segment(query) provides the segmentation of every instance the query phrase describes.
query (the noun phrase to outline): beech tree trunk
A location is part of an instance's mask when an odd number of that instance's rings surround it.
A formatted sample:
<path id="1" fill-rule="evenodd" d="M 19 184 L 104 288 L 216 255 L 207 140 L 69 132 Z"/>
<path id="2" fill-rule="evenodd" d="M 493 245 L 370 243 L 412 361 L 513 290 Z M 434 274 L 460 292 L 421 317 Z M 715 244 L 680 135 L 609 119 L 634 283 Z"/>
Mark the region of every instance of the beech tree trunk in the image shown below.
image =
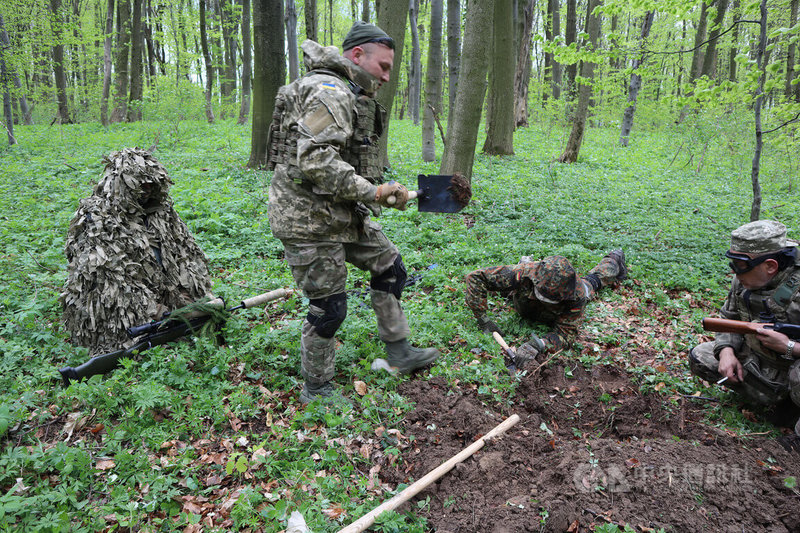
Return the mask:
<path id="1" fill-rule="evenodd" d="M 318 25 L 317 4 L 317 0 L 305 0 L 304 5 L 304 11 L 306 31 L 306 38 L 313 41 L 318 42 Z"/>
<path id="2" fill-rule="evenodd" d="M 409 0 L 409 24 L 412 41 L 411 46 L 411 54 L 408 80 L 409 100 L 409 105 L 408 107 L 410 116 L 415 125 L 419 125 L 420 118 L 421 80 L 421 56 L 419 36 L 417 25 L 418 23 L 419 0 Z"/>
<path id="3" fill-rule="evenodd" d="M 751 178 L 753 193 L 753 198 L 751 207 L 750 222 L 760 220 L 760 213 L 762 197 L 759 178 L 760 170 L 760 159 L 763 146 L 761 116 L 761 111 L 763 103 L 763 94 L 766 76 L 766 63 L 765 58 L 767 39 L 767 11 L 766 0 L 760 0 L 760 31 L 756 59 L 759 72 L 759 77 L 756 89 L 756 97 L 754 105 L 754 116 L 756 144 L 752 164 Z"/>
<path id="4" fill-rule="evenodd" d="M 254 0 L 253 6 L 254 75 L 253 80 L 253 119 L 251 141 L 251 151 L 248 168 L 262 168 L 266 167 L 267 151 L 266 145 L 269 126 L 271 122 L 275 98 L 280 87 L 284 84 L 285 74 L 283 20 L 283 0 Z"/>
<path id="5" fill-rule="evenodd" d="M 528 127 L 528 103 L 529 85 L 532 65 L 531 52 L 532 29 L 535 0 L 519 0 L 518 9 L 517 36 L 517 55 L 514 86 L 514 105 L 515 127 Z"/>
<path id="6" fill-rule="evenodd" d="M 422 141 L 422 161 L 430 162 L 435 160 L 436 145 L 435 141 L 436 133 L 436 122 L 441 111 L 442 71 L 442 36 L 443 14 L 443 0 L 430 0 L 431 12 L 430 36 L 426 77 L 425 106 L 423 114 Z"/>
<path id="7" fill-rule="evenodd" d="M 286 30 L 289 71 L 289 81 L 293 81 L 299 77 L 299 59 L 297 37 L 297 15 L 294 0 L 286 0 L 285 13 L 284 17 Z"/>
<path id="8" fill-rule="evenodd" d="M 461 13 L 460 0 L 447 0 L 447 37 L 448 59 L 448 131 L 453 114 L 455 98 L 457 92 L 461 54 Z"/>
<path id="9" fill-rule="evenodd" d="M 632 70 L 628 92 L 628 105 L 623 114 L 621 129 L 620 142 L 622 146 L 628 146 L 628 139 L 632 128 L 634 115 L 636 107 L 638 94 L 641 87 L 641 76 L 638 71 L 638 69 L 644 61 L 646 48 L 645 44 L 649 35 L 655 15 L 655 11 L 651 11 L 645 15 L 642 25 L 640 40 L 640 48 L 639 55 L 633 59 L 631 66 Z"/>
<path id="10" fill-rule="evenodd" d="M 143 49 L 142 14 L 142 0 L 133 0 L 133 6 L 131 32 L 130 88 L 130 91 L 127 118 L 129 122 L 141 121 L 142 115 L 143 81 L 142 77 L 143 63 Z"/>
<path id="11" fill-rule="evenodd" d="M 567 9 L 565 27 L 565 45 L 568 47 L 574 43 L 577 48 L 577 0 L 567 0 Z M 565 66 L 567 98 L 571 100 L 575 94 L 575 81 L 577 73 L 577 63 L 571 63 Z"/>
<path id="12" fill-rule="evenodd" d="M 796 76 L 794 71 L 795 59 L 796 45 L 794 41 L 790 41 L 787 50 L 785 87 L 784 92 L 787 99 L 792 99 L 794 96 L 794 88 L 792 83 Z M 800 0 L 791 0 L 790 5 L 790 28 L 797 24 L 798 12 L 798 5 L 800 4 Z"/>
<path id="13" fill-rule="evenodd" d="M 242 21 L 241 25 L 242 37 L 242 77 L 241 81 L 242 95 L 240 111 L 237 123 L 241 125 L 245 124 L 249 118 L 250 114 L 252 83 L 252 54 L 251 50 L 252 46 L 251 35 L 251 4 L 250 0 L 241 0 L 242 10 Z"/>
<path id="14" fill-rule="evenodd" d="M 708 76 L 710 79 L 716 77 L 717 46 L 722 24 L 724 20 L 728 4 L 728 0 L 717 0 L 716 5 L 717 11 L 710 34 L 708 38 L 709 42 L 705 53 L 701 71 L 701 76 Z"/>
<path id="15" fill-rule="evenodd" d="M 514 78 L 516 67 L 516 55 L 509 52 L 514 49 L 513 34 L 509 29 L 513 27 L 513 4 L 511 0 L 494 0 L 494 11 L 491 67 L 489 74 L 489 93 L 490 103 L 487 113 L 487 134 L 483 147 L 483 153 L 491 155 L 513 155 L 514 110 Z"/>
<path id="16" fill-rule="evenodd" d="M 564 152 L 559 158 L 559 162 L 573 163 L 577 161 L 584 134 L 587 117 L 592 94 L 592 85 L 594 74 L 595 63 L 591 61 L 582 61 L 580 77 L 587 81 L 579 83 L 577 108 L 574 116 L 572 129 Z M 601 0 L 588 0 L 586 23 L 586 31 L 589 40 L 587 44 L 592 51 L 596 49 L 600 31 L 600 14 L 595 12 L 595 8 L 601 5 Z"/>
<path id="17" fill-rule="evenodd" d="M 0 90 L 3 95 L 3 111 L 5 118 L 5 127 L 9 145 L 17 144 L 13 131 L 14 123 L 12 105 L 10 68 L 6 61 L 6 57 L 10 49 L 10 45 L 8 35 L 5 29 L 3 16 L 0 12 Z"/>
<path id="18" fill-rule="evenodd" d="M 104 71 L 103 86 L 100 107 L 100 119 L 103 126 L 109 126 L 108 113 L 108 101 L 110 93 L 110 87 L 112 67 L 112 37 L 114 14 L 115 4 L 114 0 L 108 0 L 105 26 L 104 49 Z"/>
<path id="19" fill-rule="evenodd" d="M 215 120 L 212 101 L 213 90 L 215 82 L 214 70 L 209 49 L 207 30 L 206 0 L 199 0 L 199 16 L 201 49 L 205 66 L 206 77 L 205 100 L 205 110 L 208 123 L 212 124 Z"/>
<path id="20" fill-rule="evenodd" d="M 128 65 L 130 38 L 130 5 L 129 0 L 119 0 L 117 4 L 117 34 L 115 60 L 114 64 L 115 76 L 115 86 L 114 107 L 110 119 L 111 124 L 123 121 L 127 114 L 127 104 L 129 76 L 128 71 Z"/>
<path id="21" fill-rule="evenodd" d="M 736 81 L 737 73 L 737 65 L 735 59 L 738 53 L 739 27 L 741 25 L 736 24 L 732 31 L 731 41 L 728 64 L 729 64 L 728 79 L 734 82 Z M 732 8 L 732 13 L 734 21 L 738 19 L 740 14 L 740 5 L 739 0 L 734 0 Z"/>
<path id="22" fill-rule="evenodd" d="M 389 81 L 382 86 L 377 95 L 377 101 L 386 109 L 387 117 L 391 117 L 394 100 L 400 76 L 400 69 L 402 64 L 404 44 L 409 7 L 408 0 L 381 0 L 377 17 L 377 25 L 387 33 L 395 42 L 394 68 Z M 388 131 L 392 120 L 388 120 L 380 140 L 382 164 L 385 168 L 389 166 L 387 145 L 388 141 Z"/>
<path id="23" fill-rule="evenodd" d="M 27 125 L 33 125 L 31 113 L 27 103 L 27 99 L 23 93 L 21 83 L 15 70 L 7 63 L 6 68 L 8 77 L 7 79 L 9 83 L 13 83 L 15 93 L 18 98 L 20 107 L 20 111 L 22 115 L 21 120 Z M 2 13 L 0 13 L 0 56 L 3 50 L 10 50 L 11 45 L 8 34 L 6 30 Z M 9 92 L 12 105 L 14 100 L 14 95 Z"/>
<path id="24" fill-rule="evenodd" d="M 71 123 L 68 106 L 67 85 L 66 73 L 64 66 L 64 48 L 62 42 L 62 25 L 61 0 L 50 0 L 51 11 L 53 15 L 52 22 L 52 29 L 55 43 L 52 49 L 53 63 L 58 109 L 58 114 L 57 118 L 63 124 Z"/>
<path id="25" fill-rule="evenodd" d="M 445 147 L 439 174 L 448 175 L 459 171 L 471 182 L 472 171 L 486 85 L 486 75 L 489 58 L 484 37 L 491 34 L 494 11 L 494 0 L 470 1 L 467 10 L 459 85 L 451 122 L 447 133 Z"/>

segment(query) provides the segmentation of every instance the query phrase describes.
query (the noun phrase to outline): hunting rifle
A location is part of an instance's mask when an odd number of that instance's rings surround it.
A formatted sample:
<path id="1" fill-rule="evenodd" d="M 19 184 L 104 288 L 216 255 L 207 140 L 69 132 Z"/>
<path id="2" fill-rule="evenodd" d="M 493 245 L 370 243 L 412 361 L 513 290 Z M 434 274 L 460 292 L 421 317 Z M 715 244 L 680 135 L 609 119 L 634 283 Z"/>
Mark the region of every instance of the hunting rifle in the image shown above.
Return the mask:
<path id="1" fill-rule="evenodd" d="M 117 367 L 121 358 L 130 357 L 153 347 L 173 341 L 197 331 L 214 317 L 213 309 L 224 310 L 224 302 L 220 297 L 198 306 L 207 310 L 180 314 L 178 310 L 165 314 L 162 319 L 126 329 L 128 335 L 136 341 L 131 347 L 96 356 L 78 367 L 66 367 L 59 370 L 65 386 L 69 386 L 72 380 L 78 380 L 98 374 L 105 374 Z M 242 301 L 236 306 L 226 310 L 226 312 L 255 307 L 277 299 L 289 296 L 293 293 L 293 289 L 277 289 Z"/>
<path id="2" fill-rule="evenodd" d="M 750 322 L 726 319 L 706 317 L 702 319 L 702 326 L 705 331 L 745 334 L 757 334 L 757 330 L 762 328 L 769 329 L 782 333 L 795 340 L 800 340 L 800 325 L 775 322 L 776 323 L 768 323 Z"/>

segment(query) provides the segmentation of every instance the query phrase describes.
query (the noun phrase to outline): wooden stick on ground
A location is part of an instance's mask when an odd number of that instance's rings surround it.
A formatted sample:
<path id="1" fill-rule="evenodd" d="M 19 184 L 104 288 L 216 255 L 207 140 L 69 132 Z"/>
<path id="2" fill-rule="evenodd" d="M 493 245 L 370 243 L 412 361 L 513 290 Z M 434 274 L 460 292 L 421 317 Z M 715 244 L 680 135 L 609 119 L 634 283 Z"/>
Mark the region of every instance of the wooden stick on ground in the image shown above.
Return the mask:
<path id="1" fill-rule="evenodd" d="M 447 473 L 459 463 L 465 460 L 484 446 L 487 440 L 501 435 L 520 420 L 518 415 L 514 414 L 501 423 L 488 433 L 438 467 L 433 470 L 398 494 L 374 509 L 359 519 L 342 529 L 337 533 L 360 533 L 373 524 L 375 520 L 382 512 L 395 509 L 407 501 Z"/>

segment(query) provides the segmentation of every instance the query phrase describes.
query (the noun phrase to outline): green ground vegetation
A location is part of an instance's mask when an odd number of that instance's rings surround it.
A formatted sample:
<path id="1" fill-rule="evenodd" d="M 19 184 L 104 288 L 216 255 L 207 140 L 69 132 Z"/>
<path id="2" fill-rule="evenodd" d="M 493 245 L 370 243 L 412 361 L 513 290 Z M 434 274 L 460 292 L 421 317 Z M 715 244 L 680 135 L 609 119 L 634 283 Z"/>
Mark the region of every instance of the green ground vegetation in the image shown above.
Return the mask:
<path id="1" fill-rule="evenodd" d="M 229 522 L 211 524 L 221 530 L 258 526 L 281 531 L 290 512 L 300 510 L 315 532 L 331 531 L 362 515 L 391 494 L 368 474 L 376 455 L 394 462 L 410 437 L 393 432 L 411 405 L 396 391 L 401 378 L 372 374 L 368 365 L 383 353 L 365 291 L 368 279 L 362 272 L 350 271 L 350 314 L 340 331 L 336 381 L 354 402 L 353 407 L 300 406 L 298 341 L 305 306 L 299 297 L 236 314 L 226 323 L 224 348 L 205 338 L 150 350 L 111 374 L 63 388 L 56 369 L 85 361 L 86 351 L 68 344 L 60 324 L 59 290 L 65 278 L 64 240 L 71 215 L 101 175 L 103 154 L 128 146 L 157 146 L 156 155 L 172 175 L 175 204 L 210 260 L 215 291 L 232 301 L 293 284 L 278 241 L 272 239 L 266 218 L 269 172 L 246 170 L 251 132 L 243 126 L 174 120 L 102 127 L 95 124 L 16 127 L 19 144 L 0 152 L 0 528 L 31 531 L 173 530 L 204 520 L 204 506 L 216 504 Z M 692 115 L 682 124 L 654 127 L 658 113 L 641 107 L 630 148 L 618 146 L 618 124 L 599 115 L 587 134 L 578 164 L 555 164 L 569 133 L 556 110 L 541 112 L 535 124 L 516 133 L 514 157 L 476 157 L 473 204 L 457 215 L 389 211 L 380 219 L 388 236 L 399 246 L 410 273 L 423 275 L 402 297 L 416 344 L 439 346 L 444 354 L 427 374 L 477 389 L 487 402 L 516 403 L 514 379 L 507 375 L 494 340 L 478 331 L 464 303 L 464 275 L 477 267 L 516 262 L 523 255 L 563 254 L 584 272 L 611 249 L 623 247 L 630 265 L 629 289 L 643 302 L 642 313 L 672 310 L 691 319 L 678 339 L 646 338 L 676 362 L 698 337 L 702 310 L 686 304 L 685 294 L 716 307 L 724 298 L 729 280 L 724 256 L 730 230 L 749 220 L 752 138 L 748 112 Z M 768 143 L 762 172 L 763 218 L 778 218 L 797 233 L 800 203 L 794 190 L 796 155 Z M 391 123 L 390 157 L 395 178 L 412 187 L 417 173 L 436 173 L 439 165 L 420 162 L 420 130 L 408 121 Z M 668 367 L 640 367 L 636 374 L 644 390 L 691 393 L 700 386 L 679 363 Z M 528 329 L 495 298 L 492 311 L 513 344 L 523 340 Z M 394 513 L 375 526 L 382 531 L 425 529 L 419 517 Z M 615 338 L 596 302 L 589 307 L 587 327 L 606 340 Z M 716 421 L 754 431 L 735 409 L 716 406 Z M 600 355 L 580 357 L 585 366 L 601 360 Z M 617 302 L 620 296 L 607 291 L 604 302 Z"/>

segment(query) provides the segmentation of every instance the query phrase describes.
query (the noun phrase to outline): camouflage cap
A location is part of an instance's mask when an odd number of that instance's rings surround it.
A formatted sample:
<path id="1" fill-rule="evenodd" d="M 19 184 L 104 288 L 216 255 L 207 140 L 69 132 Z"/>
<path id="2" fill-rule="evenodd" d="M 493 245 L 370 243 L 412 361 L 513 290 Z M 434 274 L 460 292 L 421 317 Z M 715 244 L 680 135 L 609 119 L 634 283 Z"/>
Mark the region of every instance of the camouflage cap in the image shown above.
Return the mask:
<path id="1" fill-rule="evenodd" d="M 731 234 L 731 244 L 730 251 L 749 254 L 763 254 L 778 251 L 789 246 L 796 246 L 798 243 L 786 240 L 786 228 L 782 223 L 772 220 L 759 220 L 743 225 L 736 229 Z"/>
<path id="2" fill-rule="evenodd" d="M 375 25 L 361 21 L 357 21 L 353 25 L 344 39 L 342 46 L 345 51 L 362 44 L 369 42 L 378 42 L 387 46 L 393 50 L 395 47 L 393 39 L 383 30 Z"/>
<path id="3" fill-rule="evenodd" d="M 577 274 L 573 267 L 565 257 L 559 256 L 549 256 L 540 261 L 537 267 L 534 291 L 536 298 L 546 303 L 554 304 L 563 301 L 578 299 L 577 288 Z"/>

